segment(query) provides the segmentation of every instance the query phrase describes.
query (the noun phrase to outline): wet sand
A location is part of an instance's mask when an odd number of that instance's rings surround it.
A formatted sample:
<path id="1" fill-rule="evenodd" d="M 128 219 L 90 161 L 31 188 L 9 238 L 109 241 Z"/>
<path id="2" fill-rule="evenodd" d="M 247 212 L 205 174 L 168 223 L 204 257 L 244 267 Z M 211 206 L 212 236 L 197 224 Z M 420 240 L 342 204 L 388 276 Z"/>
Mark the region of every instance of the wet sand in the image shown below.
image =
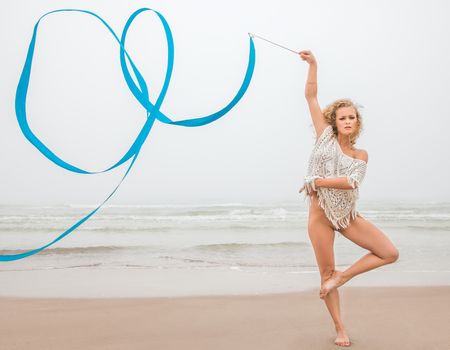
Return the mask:
<path id="1" fill-rule="evenodd" d="M 335 336 L 334 327 L 323 301 L 318 297 L 318 288 L 308 291 L 271 294 L 226 296 L 172 297 L 94 299 L 26 298 L 0 297 L 0 349 L 66 349 L 100 350 L 104 349 L 201 350 L 238 350 L 343 349 L 333 344 Z M 450 349 L 450 320 L 449 316 L 450 290 L 449 286 L 405 287 L 360 287 L 342 286 L 340 290 L 342 313 L 354 349 L 409 349 Z"/>

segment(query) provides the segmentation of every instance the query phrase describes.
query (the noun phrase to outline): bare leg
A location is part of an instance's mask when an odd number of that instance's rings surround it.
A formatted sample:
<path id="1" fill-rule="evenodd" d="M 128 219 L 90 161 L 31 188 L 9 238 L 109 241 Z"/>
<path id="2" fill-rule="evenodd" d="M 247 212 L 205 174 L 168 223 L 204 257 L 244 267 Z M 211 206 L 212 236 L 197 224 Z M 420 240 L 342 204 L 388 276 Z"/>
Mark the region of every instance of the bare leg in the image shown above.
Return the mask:
<path id="1" fill-rule="evenodd" d="M 315 200 L 311 203 L 308 227 L 309 236 L 314 249 L 316 259 L 319 269 L 321 277 L 321 284 L 331 277 L 335 268 L 333 244 L 334 244 L 335 233 L 328 220 L 324 214 L 322 209 L 317 205 L 317 197 L 314 197 Z M 349 346 L 350 342 L 345 330 L 341 317 L 340 310 L 340 303 L 338 290 L 334 288 L 324 299 L 328 310 L 334 322 L 337 334 L 335 344 L 343 346 Z"/>
<path id="2" fill-rule="evenodd" d="M 329 311 L 332 316 L 334 322 L 337 335 L 335 340 L 335 344 L 341 346 L 350 346 L 351 344 L 344 325 L 341 318 L 340 307 L 340 300 L 339 293 L 338 289 L 333 289 L 323 298 Z"/>
<path id="3" fill-rule="evenodd" d="M 352 221 L 349 227 L 340 231 L 344 236 L 363 248 L 370 250 L 370 252 L 362 257 L 343 272 L 335 271 L 332 277 L 323 284 L 321 291 L 321 297 L 325 296 L 333 290 L 342 285 L 352 278 L 357 275 L 387 264 L 393 263 L 398 259 L 399 255 L 398 251 L 386 235 L 373 224 L 365 219 L 359 216 Z"/>

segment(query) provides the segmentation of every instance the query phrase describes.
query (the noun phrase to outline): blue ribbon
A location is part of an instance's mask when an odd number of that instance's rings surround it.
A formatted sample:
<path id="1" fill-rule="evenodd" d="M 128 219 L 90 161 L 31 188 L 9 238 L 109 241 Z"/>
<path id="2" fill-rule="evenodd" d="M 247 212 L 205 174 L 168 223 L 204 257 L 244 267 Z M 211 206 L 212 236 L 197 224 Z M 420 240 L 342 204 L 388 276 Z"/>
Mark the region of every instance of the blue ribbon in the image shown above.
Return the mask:
<path id="1" fill-rule="evenodd" d="M 174 43 L 170 28 L 164 17 L 158 12 L 149 8 L 142 8 L 137 10 L 130 16 L 125 25 L 120 39 L 109 25 L 98 15 L 90 11 L 78 9 L 63 9 L 51 11 L 41 16 L 35 25 L 24 65 L 17 88 L 15 106 L 17 119 L 22 132 L 29 142 L 37 148 L 44 156 L 57 165 L 69 171 L 84 174 L 95 174 L 107 172 L 132 159 L 125 173 L 117 185 L 104 201 L 93 210 L 52 241 L 44 246 L 20 254 L 0 255 L 0 261 L 11 261 L 24 258 L 40 252 L 63 238 L 80 226 L 99 210 L 115 193 L 130 171 L 156 119 L 163 123 L 187 127 L 196 127 L 208 124 L 222 117 L 236 105 L 245 93 L 250 83 L 253 74 L 255 62 L 255 49 L 253 40 L 250 36 L 250 48 L 248 64 L 244 79 L 241 86 L 235 96 L 225 107 L 210 115 L 196 118 L 174 121 L 164 114 L 160 109 L 168 89 L 173 69 L 174 53 Z M 120 46 L 120 63 L 122 72 L 129 89 L 146 112 L 146 121 L 128 151 L 114 164 L 105 170 L 94 172 L 79 168 L 63 160 L 46 146 L 33 132 L 28 124 L 26 110 L 26 101 L 38 28 L 40 21 L 49 15 L 62 12 L 80 12 L 94 17 L 104 25 Z M 167 42 L 168 57 L 164 84 L 155 103 L 150 102 L 147 84 L 125 48 L 126 38 L 129 28 L 137 16 L 146 11 L 152 11 L 157 15 L 163 26 Z M 131 75 L 130 68 L 135 78 Z"/>

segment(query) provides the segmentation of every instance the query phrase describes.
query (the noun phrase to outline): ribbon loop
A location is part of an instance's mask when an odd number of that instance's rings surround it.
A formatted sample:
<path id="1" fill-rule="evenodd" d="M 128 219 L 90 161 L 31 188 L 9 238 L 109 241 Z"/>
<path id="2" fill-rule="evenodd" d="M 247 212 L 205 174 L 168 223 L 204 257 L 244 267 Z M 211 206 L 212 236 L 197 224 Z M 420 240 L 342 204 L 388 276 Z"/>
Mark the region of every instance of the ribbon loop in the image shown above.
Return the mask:
<path id="1" fill-rule="evenodd" d="M 242 84 L 233 99 L 224 107 L 218 111 L 207 116 L 185 119 L 174 121 L 160 111 L 169 86 L 173 69 L 174 55 L 174 43 L 172 34 L 168 23 L 162 14 L 150 8 L 142 8 L 135 11 L 128 19 L 124 27 L 120 38 L 108 24 L 105 20 L 93 12 L 80 9 L 62 9 L 51 11 L 41 16 L 34 27 L 23 69 L 20 77 L 16 93 L 15 106 L 17 120 L 23 134 L 32 145 L 49 160 L 58 166 L 72 172 L 83 174 L 95 174 L 107 172 L 132 159 L 125 173 L 117 185 L 104 201 L 88 214 L 79 220 L 51 242 L 39 248 L 19 254 L 0 255 L 0 261 L 11 261 L 21 259 L 40 252 L 63 238 L 80 226 L 99 210 L 115 193 L 129 173 L 139 153 L 151 130 L 155 120 L 168 124 L 187 127 L 196 127 L 208 124 L 222 117 L 238 103 L 247 90 L 253 74 L 255 63 L 255 49 L 253 40 L 250 36 L 250 49 L 247 69 Z M 133 95 L 146 112 L 146 121 L 127 152 L 114 164 L 108 168 L 101 171 L 90 171 L 79 168 L 62 159 L 43 143 L 31 129 L 27 119 L 26 104 L 35 47 L 39 24 L 48 15 L 64 12 L 78 12 L 92 16 L 99 21 L 110 32 L 120 48 L 120 63 L 123 75 L 127 85 Z M 150 101 L 147 83 L 125 48 L 125 44 L 128 31 L 136 17 L 147 10 L 156 14 L 163 26 L 166 38 L 168 54 L 165 80 L 155 104 Z M 135 78 L 134 79 L 127 65 L 129 65 Z"/>

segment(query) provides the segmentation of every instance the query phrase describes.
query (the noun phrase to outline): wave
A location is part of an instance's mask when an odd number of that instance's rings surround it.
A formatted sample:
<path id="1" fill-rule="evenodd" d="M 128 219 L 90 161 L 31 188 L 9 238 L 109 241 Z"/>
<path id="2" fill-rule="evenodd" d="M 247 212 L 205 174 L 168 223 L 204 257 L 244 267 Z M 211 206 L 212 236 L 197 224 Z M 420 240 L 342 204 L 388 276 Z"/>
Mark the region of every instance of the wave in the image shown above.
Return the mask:
<path id="1" fill-rule="evenodd" d="M 418 230 L 418 229 L 422 230 L 424 229 L 432 231 L 446 231 L 450 232 L 450 226 L 448 225 L 431 225 L 427 223 L 422 224 L 424 225 L 405 225 L 407 226 L 402 225 L 399 227 L 405 227 L 403 228 Z"/>
<path id="2" fill-rule="evenodd" d="M 103 208 L 135 209 L 175 209 L 184 208 L 182 209 L 191 208 L 209 208 L 220 207 L 254 207 L 254 204 L 246 204 L 237 202 L 235 203 L 224 203 L 202 204 L 142 204 L 138 205 L 116 204 L 104 204 Z M 91 204 L 67 204 L 64 206 L 71 208 L 82 208 L 91 209 L 97 207 L 97 205 Z"/>
<path id="3" fill-rule="evenodd" d="M 285 242 L 265 243 L 230 243 L 208 244 L 195 245 L 185 248 L 181 248 L 181 251 L 200 251 L 207 252 L 234 251 L 236 252 L 242 250 L 268 248 L 293 248 L 310 247 L 310 243 L 306 242 L 284 241 Z M 39 255 L 58 255 L 81 254 L 106 254 L 121 251 L 139 250 L 146 251 L 152 250 L 154 252 L 160 251 L 161 247 L 155 246 L 86 246 L 84 247 L 50 247 L 40 252 Z M 1 255 L 19 254 L 24 253 L 29 251 L 29 249 L 5 249 L 0 251 Z M 166 256 L 161 256 L 159 257 L 166 258 Z"/>
<path id="4" fill-rule="evenodd" d="M 100 212 L 79 228 L 79 231 L 120 234 L 124 233 L 149 234 L 195 231 L 204 232 L 208 230 L 221 232 L 227 230 L 231 232 L 274 230 L 306 230 L 308 214 L 304 207 L 292 204 L 272 205 L 252 205 L 240 203 L 220 203 L 211 205 L 197 204 L 157 205 L 110 205 Z M 29 207 L 0 206 L 0 235 L 16 233 L 31 234 L 52 234 L 64 231 L 83 216 L 83 214 L 90 205 L 86 204 L 49 207 Z M 448 203 L 422 204 L 407 203 L 399 205 L 387 202 L 359 206 L 358 210 L 366 218 L 385 227 L 406 228 L 417 230 L 449 230 L 450 224 L 450 207 Z"/>
<path id="5" fill-rule="evenodd" d="M 277 231 L 299 231 L 303 232 L 307 230 L 307 224 L 305 220 L 279 222 L 275 221 L 262 221 L 242 222 L 232 224 L 225 222 L 217 222 L 161 224 L 150 224 L 139 226 L 132 226 L 135 222 L 129 225 L 117 226 L 112 225 L 108 226 L 81 226 L 77 231 L 86 233 L 90 232 L 100 234 L 140 234 L 144 235 L 161 234 L 169 234 L 185 232 L 231 232 L 264 231 L 268 232 Z M 392 220 L 387 220 L 377 219 L 375 223 L 379 225 L 383 228 L 399 228 L 417 230 L 450 231 L 450 222 L 446 220 L 432 222 L 425 220 L 404 220 L 400 219 Z M 0 225 L 0 238 L 2 235 L 21 234 L 43 235 L 59 233 L 64 231 L 71 225 L 54 227 L 33 225 L 7 225 Z M 366 216 L 369 220 L 374 221 L 373 219 Z"/>
<path id="6" fill-rule="evenodd" d="M 136 247 L 130 247 L 108 246 L 92 246 L 90 247 L 56 247 L 54 248 L 50 247 L 43 250 L 38 255 L 61 255 L 76 254 L 107 253 L 111 253 L 122 250 L 128 250 Z M 8 250 L 0 250 L 0 255 L 6 255 L 19 254 L 24 253 L 29 251 L 29 249 Z"/>
<path id="7" fill-rule="evenodd" d="M 142 226 L 122 226 L 118 227 L 112 226 L 103 226 L 99 227 L 89 226 L 79 228 L 77 232 L 85 232 L 119 234 L 123 234 L 132 233 L 153 234 L 181 232 L 187 231 L 206 232 L 210 231 L 217 232 L 231 232 L 255 230 L 259 231 L 272 230 L 301 230 L 306 227 L 301 222 L 285 223 L 281 224 L 276 222 L 266 224 L 257 222 L 253 223 L 243 223 L 236 225 L 217 223 L 208 224 L 204 223 L 200 224 L 189 224 L 166 225 L 158 226 L 154 225 Z M 20 226 L 4 227 L 0 226 L 0 235 L 13 233 L 24 234 L 48 234 L 62 232 L 66 230 L 68 226 L 54 227 L 35 227 L 31 226 L 27 227 Z"/>
<path id="8" fill-rule="evenodd" d="M 262 220 L 287 219 L 291 218 L 296 219 L 303 216 L 306 217 L 306 212 L 290 211 L 283 208 L 262 209 L 251 209 L 213 210 L 196 210 L 168 212 L 167 213 L 157 212 L 105 213 L 99 213 L 96 217 L 92 218 L 91 222 L 107 221 L 113 222 L 134 220 L 152 222 L 165 222 L 218 221 Z M 80 218 L 72 213 L 69 215 L 38 215 L 34 214 L 14 215 L 0 215 L 0 223 L 15 223 L 20 224 L 42 222 L 58 222 L 65 221 L 69 222 Z"/>
<path id="9" fill-rule="evenodd" d="M 212 260 L 196 258 L 190 258 L 174 256 L 167 255 L 159 257 L 168 260 L 178 261 L 184 263 L 192 264 L 192 266 L 196 266 L 200 265 L 208 267 L 218 267 L 216 266 L 233 268 L 236 267 L 266 267 L 264 268 L 271 267 L 275 268 L 300 267 L 304 268 L 309 267 L 313 268 L 317 266 L 302 262 L 294 263 L 285 261 L 279 262 L 270 259 L 266 259 L 259 261 L 251 261 L 239 260 L 241 261 L 235 259 L 231 260 L 222 258 L 218 260 Z M 132 267 L 143 267 L 145 266 L 135 265 Z"/>
<path id="10" fill-rule="evenodd" d="M 222 250 L 231 251 L 235 251 L 252 248 L 287 248 L 308 247 L 311 245 L 306 242 L 299 242 L 285 241 L 287 242 L 265 243 L 232 243 L 210 244 L 198 245 L 188 248 L 188 250 L 192 249 L 196 250 L 209 251 L 224 251 Z"/>

